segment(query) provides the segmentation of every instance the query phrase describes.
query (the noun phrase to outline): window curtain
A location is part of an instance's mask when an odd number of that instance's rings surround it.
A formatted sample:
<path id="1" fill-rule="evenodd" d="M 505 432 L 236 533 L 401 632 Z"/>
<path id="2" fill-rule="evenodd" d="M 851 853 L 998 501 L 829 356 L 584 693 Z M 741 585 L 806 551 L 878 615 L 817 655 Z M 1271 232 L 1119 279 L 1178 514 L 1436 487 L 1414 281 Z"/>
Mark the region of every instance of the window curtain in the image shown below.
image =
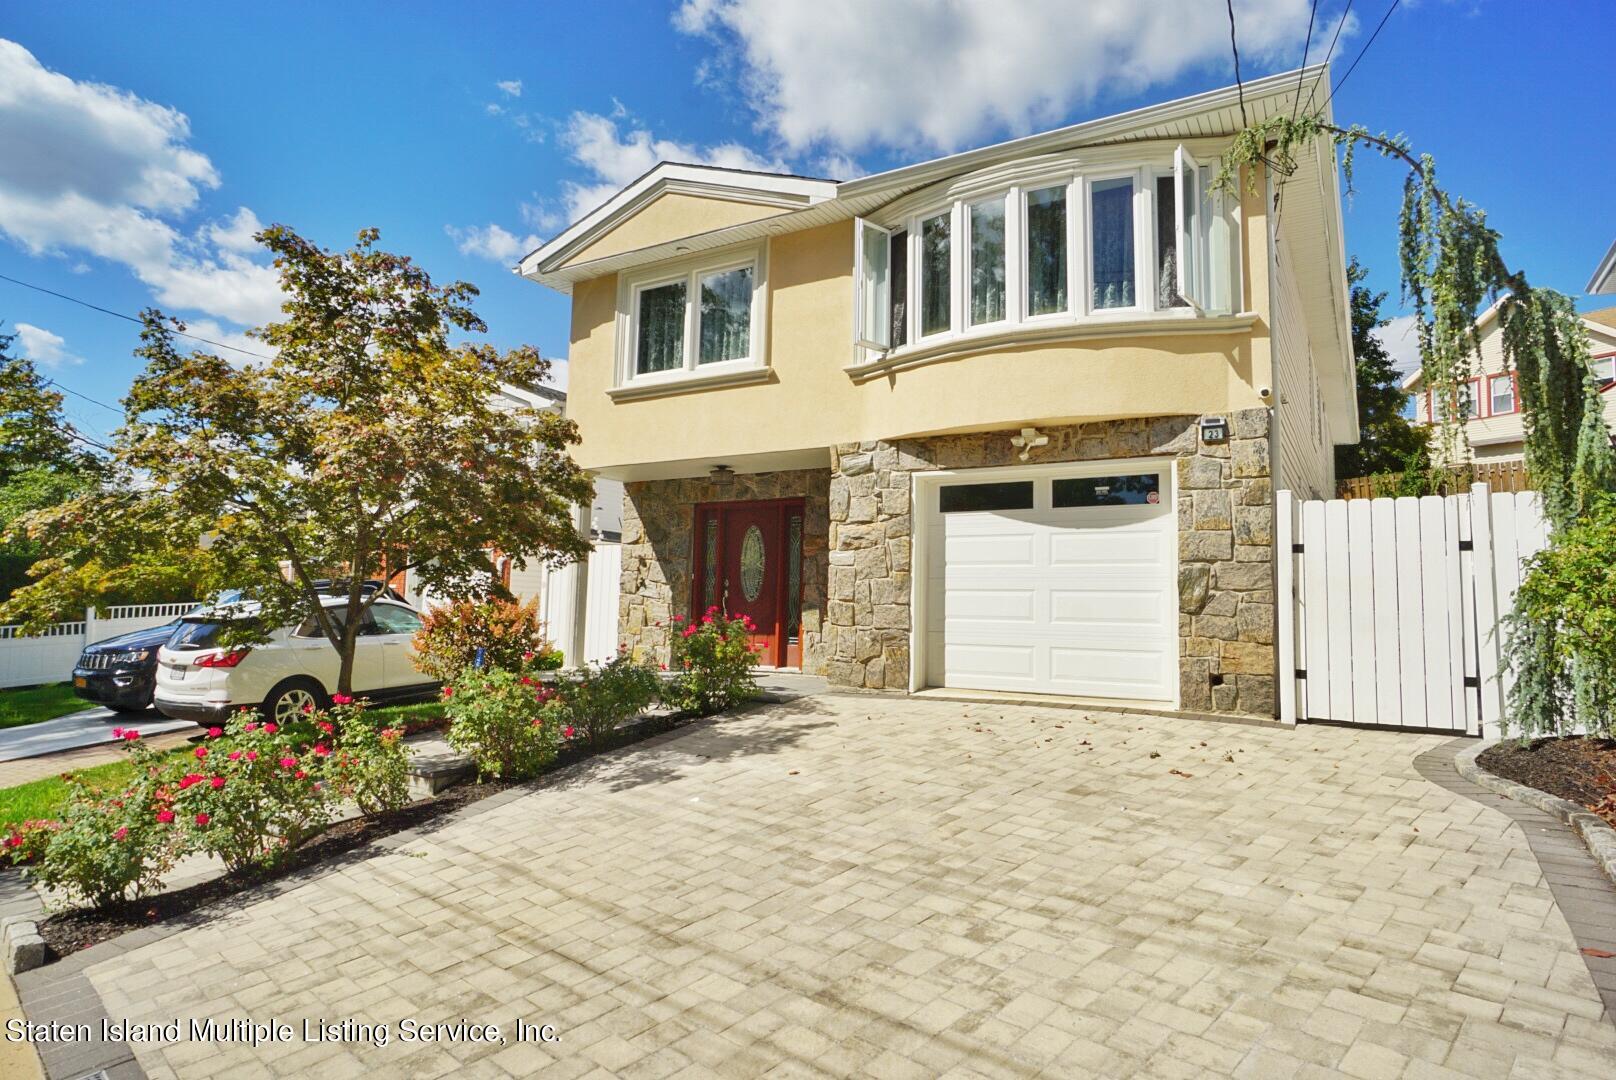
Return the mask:
<path id="1" fill-rule="evenodd" d="M 709 363 L 741 359 L 750 355 L 750 315 L 752 296 L 752 268 L 744 267 L 701 278 L 701 310 L 699 363 Z"/>
<path id="2" fill-rule="evenodd" d="M 673 282 L 640 292 L 636 371 L 642 374 L 678 369 L 684 366 L 683 349 L 686 287 L 684 282 Z"/>
<path id="3" fill-rule="evenodd" d="M 1034 316 L 1065 311 L 1067 307 L 1066 216 L 1066 188 L 1054 188 L 1031 192 L 1027 201 L 1028 243 L 1028 312 Z"/>
<path id="4" fill-rule="evenodd" d="M 1097 309 L 1131 306 L 1135 303 L 1133 265 L 1134 252 L 1132 207 L 1133 181 L 1124 179 L 1096 183 L 1092 193 L 1092 221 L 1093 267 L 1092 306 Z"/>

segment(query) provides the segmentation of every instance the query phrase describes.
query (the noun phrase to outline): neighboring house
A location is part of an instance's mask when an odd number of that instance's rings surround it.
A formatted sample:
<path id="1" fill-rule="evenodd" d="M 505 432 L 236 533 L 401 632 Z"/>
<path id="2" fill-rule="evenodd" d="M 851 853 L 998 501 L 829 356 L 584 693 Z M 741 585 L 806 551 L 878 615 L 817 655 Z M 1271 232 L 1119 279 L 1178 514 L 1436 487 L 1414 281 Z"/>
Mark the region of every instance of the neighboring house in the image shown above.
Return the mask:
<path id="1" fill-rule="evenodd" d="M 1594 295 L 1616 293 L 1616 243 L 1614 241 L 1598 265 L 1586 289 L 1587 293 Z"/>
<path id="2" fill-rule="evenodd" d="M 1336 159 L 1327 138 L 1307 150 L 1283 188 L 1281 227 L 1273 181 L 1260 173 L 1233 198 L 1210 191 L 1221 153 L 1244 123 L 1287 112 L 1328 70 L 1313 68 L 1205 94 L 846 182 L 662 163 L 521 262 L 521 274 L 572 296 L 568 413 L 581 427 L 580 464 L 625 484 L 619 635 L 635 654 L 667 661 L 673 620 L 718 606 L 753 617 L 764 664 L 826 675 L 834 685 L 905 691 L 934 687 L 1107 699 L 1163 708 L 1273 716 L 1275 703 L 1273 487 L 1331 495 L 1333 445 L 1358 438 Z"/>
<path id="3" fill-rule="evenodd" d="M 1470 460 L 1479 464 L 1521 461 L 1524 456 L 1524 426 L 1517 374 L 1506 369 L 1497 303 L 1477 318 L 1480 358 L 1473 368 L 1474 374 L 1461 385 L 1457 406 L 1468 419 L 1463 427 Z M 1608 428 L 1616 432 L 1616 393 L 1611 392 L 1616 383 L 1616 307 L 1584 314 L 1581 319 L 1588 335 L 1593 369 L 1605 392 L 1605 414 Z M 1405 415 L 1416 422 L 1429 423 L 1444 418 L 1448 404 L 1424 385 L 1423 373 L 1417 369 L 1406 377 L 1402 385 L 1409 395 Z"/>

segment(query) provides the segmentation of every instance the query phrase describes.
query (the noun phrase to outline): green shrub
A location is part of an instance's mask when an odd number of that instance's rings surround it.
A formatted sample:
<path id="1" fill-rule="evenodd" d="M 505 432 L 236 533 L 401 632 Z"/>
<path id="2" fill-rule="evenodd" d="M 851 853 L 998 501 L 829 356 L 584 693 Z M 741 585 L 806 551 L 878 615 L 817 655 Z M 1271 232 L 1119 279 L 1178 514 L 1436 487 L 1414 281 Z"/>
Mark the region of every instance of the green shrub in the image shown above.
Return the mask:
<path id="1" fill-rule="evenodd" d="M 545 640 L 540 628 L 536 600 L 521 604 L 508 601 L 490 600 L 486 601 L 462 601 L 432 608 L 424 614 L 424 626 L 415 634 L 416 668 L 440 682 L 448 683 L 477 662 L 478 650 L 482 650 L 482 666 L 512 671 L 559 669 L 564 657 Z"/>
<path id="2" fill-rule="evenodd" d="M 712 606 L 699 620 L 692 620 L 681 628 L 682 618 L 675 615 L 672 648 L 674 679 L 662 694 L 664 702 L 679 709 L 704 715 L 731 708 L 756 696 L 757 686 L 752 670 L 756 663 L 756 655 L 748 634 L 756 629 L 749 616 L 728 617 Z"/>
<path id="3" fill-rule="evenodd" d="M 577 738 L 592 749 L 598 749 L 607 744 L 618 728 L 657 700 L 662 682 L 655 671 L 635 661 L 624 652 L 604 665 L 584 667 L 570 682 L 560 685 L 558 701 L 564 726 L 574 733 L 567 738 Z"/>
<path id="4" fill-rule="evenodd" d="M 60 891 L 73 901 L 101 908 L 153 887 L 184 847 L 171 827 L 173 815 L 168 809 L 159 755 L 138 743 L 138 735 L 130 731 L 131 752 L 136 764 L 134 780 L 122 792 L 106 794 L 77 783 L 58 828 L 51 832 L 25 873 L 45 887 Z"/>
<path id="5" fill-rule="evenodd" d="M 557 757 L 564 725 L 555 692 L 525 673 L 495 667 L 467 668 L 444 690 L 447 714 L 451 722 L 446 738 L 450 745 L 471 758 L 482 777 L 521 779 L 536 775 Z"/>
<path id="6" fill-rule="evenodd" d="M 1506 702 L 1505 725 L 1525 738 L 1569 734 L 1581 730 L 1606 738 L 1616 738 L 1616 497 L 1599 497 L 1580 521 L 1555 533 L 1549 546 L 1531 557 L 1511 612 L 1502 619 L 1504 665 L 1516 675 Z"/>

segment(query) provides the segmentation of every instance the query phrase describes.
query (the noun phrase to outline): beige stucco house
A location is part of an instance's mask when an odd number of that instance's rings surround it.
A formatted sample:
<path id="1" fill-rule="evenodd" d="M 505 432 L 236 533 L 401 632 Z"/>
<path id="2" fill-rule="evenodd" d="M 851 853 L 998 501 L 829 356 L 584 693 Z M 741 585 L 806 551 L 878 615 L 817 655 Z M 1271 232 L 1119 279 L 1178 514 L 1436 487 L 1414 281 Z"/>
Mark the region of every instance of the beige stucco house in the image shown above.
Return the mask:
<path id="1" fill-rule="evenodd" d="M 1524 425 L 1517 375 L 1506 367 L 1498 305 L 1494 304 L 1476 320 L 1480 358 L 1472 360 L 1472 374 L 1462 385 L 1457 404 L 1467 418 L 1463 428 L 1469 460 L 1478 464 L 1516 462 L 1524 458 Z M 1593 371 L 1604 391 L 1606 424 L 1613 433 L 1616 429 L 1616 307 L 1583 314 L 1582 323 L 1588 335 Z M 1445 416 L 1446 403 L 1425 386 L 1422 373 L 1418 369 L 1406 376 L 1403 385 L 1409 396 L 1405 414 L 1415 422 L 1430 423 Z"/>
<path id="2" fill-rule="evenodd" d="M 836 685 L 902 692 L 935 688 L 1104 700 L 1160 708 L 1273 716 L 1275 700 L 1273 494 L 1278 485 L 1315 497 L 1333 491 L 1332 446 L 1358 437 L 1338 183 L 1330 144 L 1312 146 L 1283 185 L 1260 170 L 1232 196 L 1212 190 L 1220 158 L 1243 123 L 1285 111 L 1328 72 L 1320 66 L 1234 87 L 844 182 L 662 163 L 521 262 L 520 274 L 572 296 L 568 413 L 581 428 L 580 464 L 625 486 L 619 634 L 631 650 L 666 660 L 672 619 L 718 605 L 753 617 L 766 663 L 825 675 Z"/>

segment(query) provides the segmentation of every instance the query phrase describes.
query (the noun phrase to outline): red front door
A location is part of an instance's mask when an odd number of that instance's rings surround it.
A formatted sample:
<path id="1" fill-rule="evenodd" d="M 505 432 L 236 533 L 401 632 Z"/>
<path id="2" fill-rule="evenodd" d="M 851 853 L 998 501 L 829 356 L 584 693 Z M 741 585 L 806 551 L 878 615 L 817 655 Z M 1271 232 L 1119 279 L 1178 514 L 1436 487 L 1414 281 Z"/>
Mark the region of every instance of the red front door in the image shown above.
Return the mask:
<path id="1" fill-rule="evenodd" d="M 714 604 L 733 617 L 749 616 L 756 628 L 751 637 L 754 646 L 761 647 L 760 664 L 791 667 L 800 663 L 799 627 L 800 605 L 794 597 L 800 590 L 800 545 L 802 512 L 801 503 L 762 501 L 703 506 L 697 511 L 695 547 L 697 566 L 692 611 L 696 618 Z"/>

